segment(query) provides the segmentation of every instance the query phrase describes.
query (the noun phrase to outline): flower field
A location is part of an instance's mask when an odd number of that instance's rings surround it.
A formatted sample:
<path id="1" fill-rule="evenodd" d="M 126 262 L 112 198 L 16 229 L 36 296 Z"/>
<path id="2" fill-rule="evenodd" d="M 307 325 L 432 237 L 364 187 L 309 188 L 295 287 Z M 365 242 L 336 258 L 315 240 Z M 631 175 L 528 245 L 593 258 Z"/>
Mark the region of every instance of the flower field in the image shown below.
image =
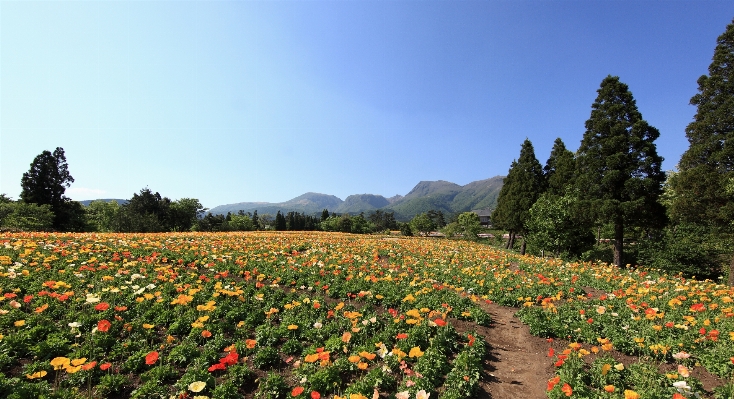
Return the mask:
<path id="1" fill-rule="evenodd" d="M 556 367 L 556 376 L 547 382 L 548 397 L 666 398 L 695 396 L 701 386 L 689 372 L 701 367 L 727 380 L 734 370 L 734 290 L 713 283 L 681 279 L 638 270 L 619 270 L 606 265 L 562 263 L 507 253 L 482 245 L 460 241 L 315 233 L 255 233 L 215 234 L 3 234 L 0 243 L 0 396 L 12 398 L 45 397 L 72 398 L 244 398 L 465 398 L 476 392 L 483 377 L 484 362 L 490 347 L 479 333 L 455 325 L 491 326 L 491 318 L 480 306 L 488 301 L 520 308 L 518 315 L 534 334 L 571 342 L 566 350 L 550 351 L 544 359 Z M 643 361 L 624 365 L 611 357 L 613 350 L 640 357 Z M 716 394 L 725 397 L 727 386 L 722 385 Z M 659 369 L 664 362 L 675 371 Z"/>

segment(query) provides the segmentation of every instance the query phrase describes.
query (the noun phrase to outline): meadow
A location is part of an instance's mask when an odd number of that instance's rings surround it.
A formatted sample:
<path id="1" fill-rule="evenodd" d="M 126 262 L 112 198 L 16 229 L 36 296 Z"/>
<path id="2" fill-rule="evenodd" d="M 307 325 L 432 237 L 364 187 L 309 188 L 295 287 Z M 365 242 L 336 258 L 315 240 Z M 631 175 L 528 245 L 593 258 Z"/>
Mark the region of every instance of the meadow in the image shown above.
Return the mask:
<path id="1" fill-rule="evenodd" d="M 490 303 L 517 308 L 517 315 L 533 334 L 555 343 L 541 359 L 555 370 L 552 379 L 539 381 L 549 397 L 628 398 L 690 398 L 697 394 L 731 398 L 734 367 L 734 289 L 709 281 L 697 281 L 636 268 L 620 269 L 605 264 L 573 263 L 523 256 L 467 241 L 307 232 L 252 232 L 242 233 L 94 234 L 3 233 L 0 243 L 0 396 L 11 398 L 45 397 L 54 398 L 349 398 L 463 398 L 481 394 L 492 339 L 485 333 L 494 323 L 483 307 Z M 721 379 L 706 393 L 694 371 L 703 370 Z M 621 362 L 617 354 L 634 357 L 635 361 Z"/>

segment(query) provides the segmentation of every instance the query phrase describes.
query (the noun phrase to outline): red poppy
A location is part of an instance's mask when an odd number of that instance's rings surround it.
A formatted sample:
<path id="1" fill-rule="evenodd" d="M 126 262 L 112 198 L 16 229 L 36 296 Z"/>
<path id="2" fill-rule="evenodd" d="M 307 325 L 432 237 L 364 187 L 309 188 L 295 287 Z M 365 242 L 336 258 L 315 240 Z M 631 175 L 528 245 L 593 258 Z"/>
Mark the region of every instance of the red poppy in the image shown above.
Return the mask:
<path id="1" fill-rule="evenodd" d="M 320 399 L 321 397 L 320 393 L 316 391 L 312 391 L 310 394 L 310 397 L 313 399 Z"/>
<path id="2" fill-rule="evenodd" d="M 207 330 L 205 330 L 201 332 L 201 336 L 205 338 L 208 338 L 212 336 L 211 332 Z"/>
<path id="3" fill-rule="evenodd" d="M 696 303 L 698 304 L 691 305 L 690 310 L 696 312 L 700 312 L 705 311 L 706 308 L 704 304 L 702 303 Z"/>
<path id="4" fill-rule="evenodd" d="M 100 311 L 105 311 L 109 309 L 110 307 L 110 305 L 109 304 L 105 302 L 101 302 L 95 306 L 95 310 Z"/>
<path id="5" fill-rule="evenodd" d="M 553 348 L 550 348 L 548 353 L 548 357 L 552 357 L 554 356 L 554 352 L 555 353 Z"/>
<path id="6" fill-rule="evenodd" d="M 549 380 L 548 379 L 547 387 L 547 391 L 552 391 L 556 384 L 558 384 L 560 381 L 560 376 L 555 376 L 555 377 Z"/>
<path id="7" fill-rule="evenodd" d="M 97 327 L 98 331 L 103 332 L 107 332 L 111 326 L 111 322 L 105 319 L 99 321 Z"/>
<path id="8" fill-rule="evenodd" d="M 401 333 L 397 334 L 396 338 L 399 339 L 403 339 L 408 338 L 408 334 L 404 333 Z"/>
<path id="9" fill-rule="evenodd" d="M 226 356 L 221 359 L 220 362 L 221 363 L 227 366 L 235 365 L 238 361 L 238 356 L 239 356 L 235 351 L 231 352 Z"/>
<path id="10" fill-rule="evenodd" d="M 148 365 L 152 365 L 156 363 L 159 357 L 159 353 L 157 351 L 153 351 L 149 353 L 148 353 L 145 358 L 145 363 Z"/>
<path id="11" fill-rule="evenodd" d="M 475 341 L 475 337 L 473 335 L 469 334 L 468 335 L 468 345 L 472 347 Z"/>
<path id="12" fill-rule="evenodd" d="M 573 390 L 571 386 L 567 383 L 564 383 L 563 388 L 562 386 L 562 391 L 566 396 L 570 397 L 572 394 Z"/>
<path id="13" fill-rule="evenodd" d="M 226 368 L 225 364 L 221 363 L 217 363 L 208 368 L 208 369 L 209 372 L 213 372 L 217 370 L 225 370 Z"/>
<path id="14" fill-rule="evenodd" d="M 292 390 L 291 395 L 292 397 L 296 397 L 300 395 L 304 390 L 305 389 L 301 386 L 297 386 Z"/>
<path id="15" fill-rule="evenodd" d="M 26 303 L 30 303 L 32 301 L 33 297 L 33 295 L 26 295 L 23 300 Z"/>
<path id="16" fill-rule="evenodd" d="M 89 363 L 88 363 L 82 366 L 82 369 L 86 371 L 90 370 L 96 366 L 97 362 L 98 361 L 94 361 Z"/>
<path id="17" fill-rule="evenodd" d="M 125 306 L 117 306 L 113 309 L 115 309 L 115 311 L 121 312 L 127 310 L 127 307 Z"/>
<path id="18" fill-rule="evenodd" d="M 110 363 L 104 363 L 99 366 L 100 369 L 104 371 L 110 368 L 113 365 Z"/>
<path id="19" fill-rule="evenodd" d="M 435 319 L 434 322 L 437 325 L 441 327 L 445 326 L 448 323 L 445 320 L 441 319 Z"/>

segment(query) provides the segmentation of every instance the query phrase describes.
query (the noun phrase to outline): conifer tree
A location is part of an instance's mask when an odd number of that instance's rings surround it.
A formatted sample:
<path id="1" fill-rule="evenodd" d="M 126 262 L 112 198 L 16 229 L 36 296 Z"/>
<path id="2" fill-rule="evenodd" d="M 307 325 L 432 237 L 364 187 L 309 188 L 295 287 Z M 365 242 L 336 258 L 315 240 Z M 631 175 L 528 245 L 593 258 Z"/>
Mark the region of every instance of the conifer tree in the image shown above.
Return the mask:
<path id="1" fill-rule="evenodd" d="M 577 191 L 590 217 L 598 223 L 607 223 L 614 226 L 614 263 L 618 266 L 623 266 L 623 239 L 626 226 L 653 227 L 664 224 L 665 212 L 658 199 L 661 194 L 665 175 L 661 168 L 663 158 L 657 154 L 654 142 L 659 136 L 659 131 L 644 120 L 628 87 L 616 77 L 608 76 L 601 83 L 596 100 L 593 104 L 590 119 L 585 122 L 586 130 L 577 154 Z"/>
<path id="2" fill-rule="evenodd" d="M 698 93 L 691 98 L 690 103 L 698 108 L 692 122 L 686 127 L 686 133 L 690 146 L 683 154 L 678 166 L 679 172 L 671 180 L 673 199 L 671 207 L 671 216 L 674 221 L 708 231 L 713 237 L 717 237 L 723 242 L 730 243 L 732 240 L 721 237 L 730 237 L 730 231 L 734 217 L 734 20 L 718 38 L 712 61 L 708 69 L 709 75 L 703 75 L 698 80 Z M 729 284 L 734 286 L 734 257 L 732 255 L 729 274 Z"/>
<path id="3" fill-rule="evenodd" d="M 573 152 L 567 149 L 561 138 L 557 138 L 554 143 L 550 156 L 543 169 L 548 186 L 548 193 L 557 196 L 562 196 L 566 194 L 566 188 L 573 184 L 575 173 L 575 160 Z"/>
<path id="4" fill-rule="evenodd" d="M 508 241 L 508 248 L 512 247 L 514 239 L 514 234 L 519 233 L 524 236 L 527 232 L 526 223 L 529 217 L 529 210 L 538 198 L 545 190 L 546 186 L 541 165 L 535 156 L 531 141 L 527 139 L 522 144 L 519 159 L 513 162 L 507 176 L 504 181 L 498 197 L 497 207 L 491 216 L 493 223 L 498 227 L 508 230 L 510 237 Z M 520 252 L 525 253 L 525 238 Z"/>

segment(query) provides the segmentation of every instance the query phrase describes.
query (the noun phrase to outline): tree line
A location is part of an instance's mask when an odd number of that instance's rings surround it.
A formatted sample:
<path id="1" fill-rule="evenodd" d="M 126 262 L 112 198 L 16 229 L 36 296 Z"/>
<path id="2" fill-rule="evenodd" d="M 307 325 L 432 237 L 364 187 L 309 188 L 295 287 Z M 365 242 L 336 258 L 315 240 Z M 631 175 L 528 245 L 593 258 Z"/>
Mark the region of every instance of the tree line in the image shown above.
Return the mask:
<path id="1" fill-rule="evenodd" d="M 14 201 L 4 194 L 0 194 L 0 228 L 24 231 L 116 232 L 235 231 L 273 230 L 284 231 L 300 231 L 319 230 L 365 234 L 400 228 L 393 212 L 377 210 L 366 215 L 333 214 L 324 208 L 320 216 L 294 212 L 258 215 L 256 209 L 253 213 L 241 211 L 224 215 L 208 213 L 197 198 L 172 200 L 146 187 L 121 204 L 114 200 L 110 201 L 96 200 L 86 206 L 65 196 L 65 191 L 74 180 L 70 173 L 63 148 L 59 147 L 52 152 L 44 151 L 35 157 L 28 172 L 24 173 L 21 181 L 22 191 L 19 200 Z"/>
<path id="2" fill-rule="evenodd" d="M 610 262 L 622 267 L 628 264 L 639 264 L 704 277 L 716 277 L 729 272 L 729 283 L 734 283 L 734 261 L 731 229 L 734 223 L 734 21 L 718 39 L 709 73 L 698 78 L 698 91 L 689 102 L 698 108 L 694 118 L 685 130 L 690 145 L 682 155 L 676 171 L 666 173 L 661 169 L 663 158 L 657 154 L 655 142 L 660 133 L 643 118 L 629 89 L 618 77 L 608 76 L 602 81 L 579 147 L 575 153 L 568 150 L 560 138 L 556 140 L 546 164 L 542 166 L 535 156 L 532 144 L 527 138 L 521 146 L 520 155 L 511 165 L 492 215 L 493 226 L 509 231 L 508 248 L 514 247 L 516 238 L 521 236 L 520 250 L 575 259 L 605 259 L 604 242 L 611 244 Z"/>

